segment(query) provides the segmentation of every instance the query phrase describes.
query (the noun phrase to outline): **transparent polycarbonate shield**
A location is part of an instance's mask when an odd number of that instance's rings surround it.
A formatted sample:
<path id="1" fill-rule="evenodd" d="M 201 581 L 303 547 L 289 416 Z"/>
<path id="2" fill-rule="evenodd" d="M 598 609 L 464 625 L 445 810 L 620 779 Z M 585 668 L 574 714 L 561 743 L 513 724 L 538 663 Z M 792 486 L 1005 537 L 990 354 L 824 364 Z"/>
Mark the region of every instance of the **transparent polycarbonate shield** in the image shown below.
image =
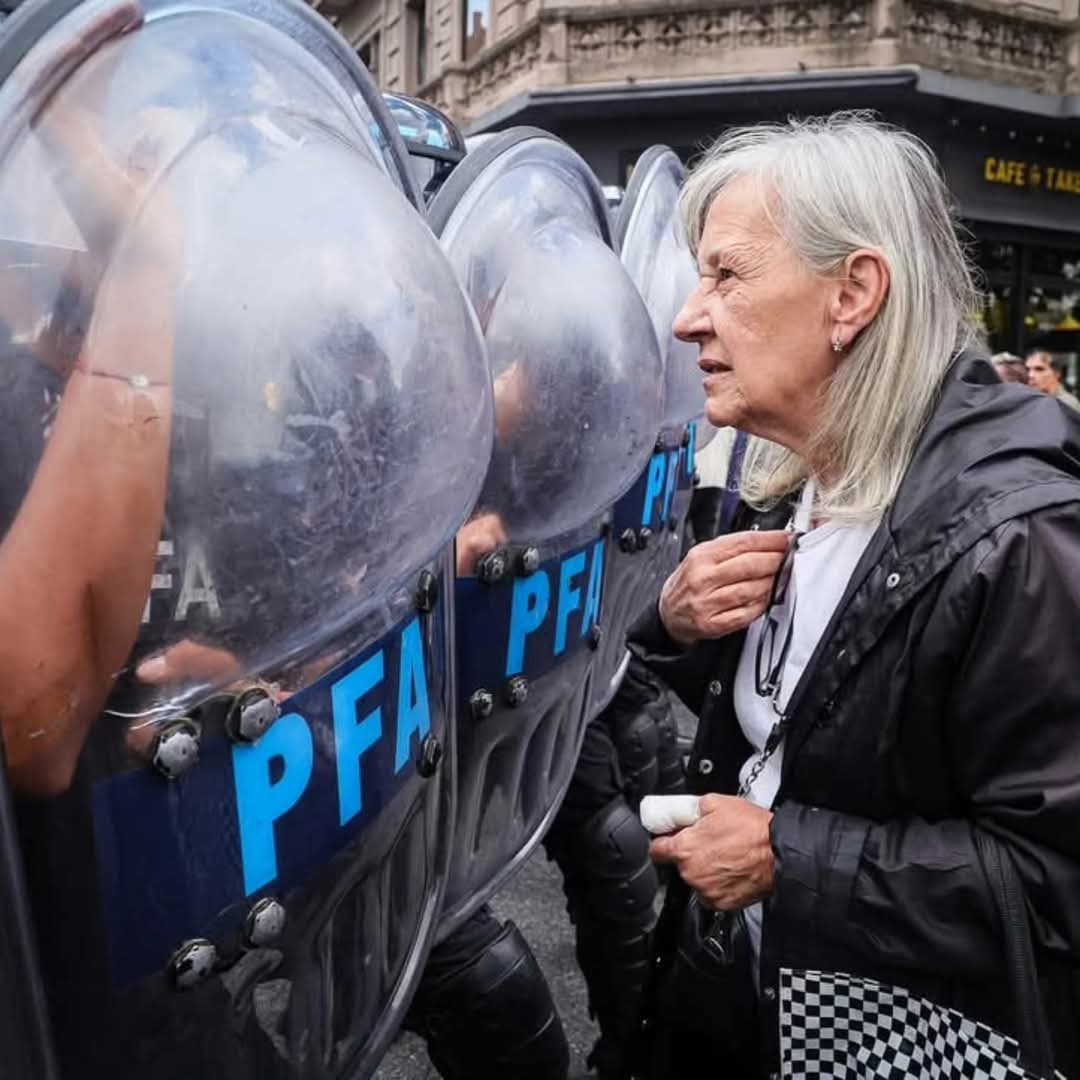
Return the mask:
<path id="1" fill-rule="evenodd" d="M 316 60 L 278 29 L 228 11 L 187 14 L 171 8 L 136 31 L 103 43 L 56 91 L 28 129 L 1 128 L 0 235 L 37 252 L 24 278 L 22 254 L 8 260 L 15 284 L 7 326 L 22 355 L 53 346 L 46 364 L 61 379 L 75 361 L 90 372 L 170 385 L 176 395 L 168 513 L 176 547 L 191 536 L 180 573 L 189 577 L 187 603 L 158 619 L 158 597 L 151 595 L 148 625 L 161 628 L 138 645 L 136 657 L 189 639 L 194 627 L 245 672 L 305 652 L 319 636 L 330 636 L 391 582 L 428 560 L 450 538 L 486 464 L 491 409 L 475 321 L 433 238 L 383 168 L 368 138 L 364 116 Z M 126 709 L 147 718 L 179 712 L 205 687 L 196 683 L 134 695 Z M 19 86 L 14 76 L 0 92 L 0 106 Z M 35 105 L 8 100 L 9 116 Z M 16 299 L 24 284 L 32 299 L 24 310 Z M 91 18 L 79 8 L 68 20 Z"/>
<path id="2" fill-rule="evenodd" d="M 697 282 L 696 269 L 675 211 L 685 172 L 677 155 L 665 146 L 654 146 L 645 152 L 636 165 L 616 217 L 615 229 L 624 265 L 643 296 L 665 356 L 665 390 L 664 427 L 671 427 L 701 418 L 704 412 L 704 395 L 695 345 L 677 340 L 672 331 L 672 323 Z M 698 446 L 708 441 L 714 431 L 708 424 L 698 423 Z"/>
<path id="3" fill-rule="evenodd" d="M 662 364 L 643 300 L 610 247 L 607 214 L 598 182 L 580 157 L 560 140 L 534 129 L 518 129 L 498 135 L 468 155 L 430 205 L 431 221 L 477 312 L 485 338 L 494 383 L 496 436 L 492 460 L 477 511 L 498 515 L 508 540 L 533 543 L 568 532 L 611 505 L 629 486 L 648 458 L 661 420 Z"/>
<path id="4" fill-rule="evenodd" d="M 663 427 L 647 466 L 615 508 L 605 587 L 605 620 L 609 632 L 599 646 L 591 706 L 594 715 L 602 710 L 616 692 L 627 663 L 625 635 L 635 620 L 656 598 L 663 583 L 682 557 L 684 523 L 689 509 L 694 473 L 694 451 L 710 439 L 715 430 L 703 420 L 704 396 L 696 348 L 675 338 L 671 324 L 697 281 L 695 268 L 675 211 L 685 172 L 677 156 L 665 146 L 654 146 L 645 152 L 636 165 L 614 221 L 623 263 L 642 293 L 665 361 L 665 402 Z"/>
<path id="5" fill-rule="evenodd" d="M 426 201 L 431 199 L 466 153 L 465 138 L 451 120 L 433 105 L 404 95 L 384 93 L 383 100 L 405 146 L 416 181 Z"/>
<path id="6" fill-rule="evenodd" d="M 265 1078 L 368 1076 L 405 1007 L 434 925 L 452 820 L 438 762 L 450 739 L 450 540 L 477 500 L 493 441 L 491 381 L 479 328 L 467 298 L 420 213 L 398 139 L 366 74 L 328 24 L 294 3 L 43 3 L 23 7 L 0 32 L 0 407 L 4 411 L 0 517 L 7 572 L 34 586 L 47 574 L 57 630 L 43 614 L 42 641 L 90 651 L 80 668 L 116 685 L 100 716 L 83 683 L 70 687 L 60 663 L 49 715 L 6 716 L 2 734 L 63 1076 Z M 89 619 L 84 637 L 65 631 L 75 617 Z"/>
<path id="7" fill-rule="evenodd" d="M 586 164 L 561 141 L 531 128 L 498 134 L 469 152 L 430 205 L 431 220 L 479 315 L 494 380 L 496 441 L 492 461 L 476 511 L 457 538 L 456 643 L 458 745 L 455 837 L 439 934 L 449 935 L 514 872 L 545 832 L 571 780 L 583 733 L 598 643 L 604 632 L 606 525 L 612 506 L 647 461 L 661 420 L 662 376 L 658 346 L 644 304 L 610 245 L 609 219 L 598 183 Z"/>

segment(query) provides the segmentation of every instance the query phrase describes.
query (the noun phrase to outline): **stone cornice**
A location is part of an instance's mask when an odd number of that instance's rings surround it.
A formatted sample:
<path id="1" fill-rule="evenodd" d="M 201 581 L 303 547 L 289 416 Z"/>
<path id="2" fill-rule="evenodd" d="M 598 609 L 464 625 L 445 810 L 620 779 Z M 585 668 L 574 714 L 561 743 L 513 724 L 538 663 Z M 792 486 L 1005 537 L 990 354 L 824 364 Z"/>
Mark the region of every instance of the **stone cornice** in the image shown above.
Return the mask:
<path id="1" fill-rule="evenodd" d="M 982 0 L 720 0 L 706 4 L 699 0 L 635 0 L 617 7 L 600 5 L 547 7 L 470 60 L 445 69 L 421 91 L 466 122 L 523 90 L 622 81 L 701 78 L 713 75 L 911 64 L 1047 94 L 1075 93 L 1080 48 L 1077 21 L 1030 9 L 1023 12 Z"/>

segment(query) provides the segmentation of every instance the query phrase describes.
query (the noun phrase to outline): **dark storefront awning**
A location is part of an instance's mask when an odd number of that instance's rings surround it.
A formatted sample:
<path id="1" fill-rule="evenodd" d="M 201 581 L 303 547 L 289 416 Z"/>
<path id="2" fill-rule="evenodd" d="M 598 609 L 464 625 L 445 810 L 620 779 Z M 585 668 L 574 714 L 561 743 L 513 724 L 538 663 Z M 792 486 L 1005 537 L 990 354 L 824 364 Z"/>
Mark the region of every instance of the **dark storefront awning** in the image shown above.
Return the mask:
<path id="1" fill-rule="evenodd" d="M 519 95 L 490 111 L 470 127 L 471 134 L 525 123 L 558 132 L 574 142 L 572 131 L 609 131 L 617 125 L 631 135 L 636 125 L 649 125 L 651 132 L 670 119 L 673 130 L 700 123 L 702 137 L 717 132 L 717 121 L 725 125 L 858 108 L 876 111 L 887 120 L 916 131 L 938 153 L 962 217 L 1022 228 L 1080 233 L 1080 96 L 1048 95 L 989 82 L 958 77 L 913 65 L 883 68 L 859 69 L 535 89 Z"/>

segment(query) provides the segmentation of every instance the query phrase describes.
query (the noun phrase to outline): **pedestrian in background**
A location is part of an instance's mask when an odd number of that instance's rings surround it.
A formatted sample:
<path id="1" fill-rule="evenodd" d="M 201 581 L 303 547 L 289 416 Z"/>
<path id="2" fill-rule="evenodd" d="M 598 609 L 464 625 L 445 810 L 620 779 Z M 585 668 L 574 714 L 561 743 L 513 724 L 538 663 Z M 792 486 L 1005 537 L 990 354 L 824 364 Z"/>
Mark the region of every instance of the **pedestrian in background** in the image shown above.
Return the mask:
<path id="1" fill-rule="evenodd" d="M 1064 381 L 1064 366 L 1061 360 L 1044 351 L 1034 351 L 1027 357 L 1026 364 L 1029 385 L 1056 398 L 1074 410 L 1080 411 L 1080 401 L 1065 388 Z"/>
<path id="2" fill-rule="evenodd" d="M 994 367 L 1002 381 L 1027 385 L 1029 381 L 1025 361 L 1014 354 L 1007 352 L 999 352 L 991 358 Z"/>

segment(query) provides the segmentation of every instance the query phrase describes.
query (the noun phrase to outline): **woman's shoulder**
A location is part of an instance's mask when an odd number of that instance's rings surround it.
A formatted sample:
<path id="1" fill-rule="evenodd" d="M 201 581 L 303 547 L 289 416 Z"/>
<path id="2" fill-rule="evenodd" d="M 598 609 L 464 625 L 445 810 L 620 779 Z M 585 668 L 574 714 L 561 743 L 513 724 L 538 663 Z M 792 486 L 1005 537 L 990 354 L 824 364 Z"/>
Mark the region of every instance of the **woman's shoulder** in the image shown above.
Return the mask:
<path id="1" fill-rule="evenodd" d="M 1014 612 L 1013 626 L 1018 634 L 1031 633 L 1032 623 L 1071 613 L 1067 633 L 1075 638 L 1080 615 L 1080 482 L 1071 499 L 1064 497 L 998 523 L 955 559 L 945 579 L 942 596 L 946 606 L 956 600 L 959 592 L 967 594 L 963 609 L 985 610 L 989 605 Z M 1006 632 L 1002 625 L 997 632 Z"/>

